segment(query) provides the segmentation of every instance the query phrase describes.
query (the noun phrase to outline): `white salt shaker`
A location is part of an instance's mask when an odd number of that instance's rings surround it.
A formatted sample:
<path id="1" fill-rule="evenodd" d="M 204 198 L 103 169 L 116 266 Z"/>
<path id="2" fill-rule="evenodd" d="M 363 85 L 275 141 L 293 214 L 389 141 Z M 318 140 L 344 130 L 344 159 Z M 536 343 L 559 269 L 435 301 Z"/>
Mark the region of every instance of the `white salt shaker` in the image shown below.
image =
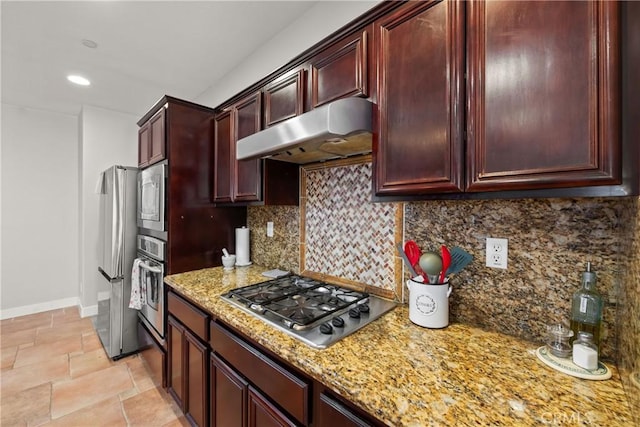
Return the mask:
<path id="1" fill-rule="evenodd" d="M 598 349 L 593 340 L 593 334 L 587 332 L 579 331 L 577 338 L 573 343 L 572 359 L 574 364 L 588 370 L 595 370 L 598 366 Z"/>

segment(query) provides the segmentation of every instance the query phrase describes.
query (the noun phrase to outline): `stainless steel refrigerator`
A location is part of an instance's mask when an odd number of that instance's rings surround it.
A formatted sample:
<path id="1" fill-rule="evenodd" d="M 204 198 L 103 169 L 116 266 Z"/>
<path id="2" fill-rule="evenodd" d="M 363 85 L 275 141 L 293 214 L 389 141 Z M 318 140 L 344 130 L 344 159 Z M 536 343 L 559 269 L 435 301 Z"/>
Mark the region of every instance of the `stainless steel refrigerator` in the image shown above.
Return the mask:
<path id="1" fill-rule="evenodd" d="M 106 352 L 110 358 L 116 359 L 138 350 L 137 331 L 137 310 L 128 308 L 131 291 L 131 276 L 133 263 L 136 253 L 136 237 L 137 233 L 136 216 L 137 167 L 112 166 L 101 174 L 99 184 L 100 201 L 99 222 L 99 249 L 100 253 L 98 270 L 102 279 L 98 287 L 98 314 L 94 324 Z"/>

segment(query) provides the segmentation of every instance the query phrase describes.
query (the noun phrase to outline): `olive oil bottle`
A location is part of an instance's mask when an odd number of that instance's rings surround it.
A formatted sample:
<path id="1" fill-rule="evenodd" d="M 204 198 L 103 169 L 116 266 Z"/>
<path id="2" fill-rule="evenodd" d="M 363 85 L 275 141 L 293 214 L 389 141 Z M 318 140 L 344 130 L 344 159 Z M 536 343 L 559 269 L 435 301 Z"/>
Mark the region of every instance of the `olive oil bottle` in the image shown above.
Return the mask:
<path id="1" fill-rule="evenodd" d="M 602 296 L 595 290 L 596 278 L 596 274 L 591 271 L 591 263 L 587 262 L 586 270 L 582 274 L 582 285 L 580 289 L 573 294 L 572 303 L 570 327 L 574 334 L 573 336 L 577 337 L 580 331 L 591 333 L 593 336 L 595 345 L 600 346 L 600 335 L 602 319 L 603 303 Z"/>

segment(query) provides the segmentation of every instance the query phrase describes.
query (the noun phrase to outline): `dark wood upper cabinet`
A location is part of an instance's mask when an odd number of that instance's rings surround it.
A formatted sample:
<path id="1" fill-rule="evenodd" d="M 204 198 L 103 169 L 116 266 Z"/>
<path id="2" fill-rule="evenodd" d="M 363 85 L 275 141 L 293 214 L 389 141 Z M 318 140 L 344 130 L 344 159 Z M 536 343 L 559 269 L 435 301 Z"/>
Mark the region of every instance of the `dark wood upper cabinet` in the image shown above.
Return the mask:
<path id="1" fill-rule="evenodd" d="M 620 110 L 619 3 L 611 1 L 543 1 L 487 2 L 467 2 L 468 87 L 467 148 L 467 190 L 472 192 L 583 186 L 621 183 L 620 135 Z"/>
<path id="2" fill-rule="evenodd" d="M 223 204 L 241 202 L 253 202 L 260 201 L 262 184 L 261 172 L 262 160 L 258 159 L 238 161 L 236 157 L 236 144 L 238 140 L 261 130 L 261 93 L 257 92 L 247 97 L 215 117 L 215 140 L 214 191 L 213 198 L 214 202 Z"/>
<path id="3" fill-rule="evenodd" d="M 146 122 L 138 131 L 138 168 L 146 167 L 149 163 L 149 154 L 150 146 L 151 130 L 150 123 Z"/>
<path id="4" fill-rule="evenodd" d="M 164 95 L 138 122 L 140 140 L 148 142 L 146 151 L 148 159 L 153 159 L 156 154 L 161 152 L 167 163 L 165 214 L 167 228 L 166 233 L 159 233 L 154 236 L 167 241 L 165 272 L 171 274 L 221 265 L 221 248 L 234 249 L 233 229 L 246 224 L 246 209 L 217 208 L 212 201 L 212 194 L 221 188 L 218 180 L 214 180 L 213 171 L 214 160 L 218 154 L 222 158 L 230 156 L 230 145 L 219 144 L 216 148 L 214 134 L 225 135 L 224 126 L 231 130 L 229 120 L 215 120 L 215 110 L 207 107 Z M 215 153 L 217 147 L 221 153 Z"/>
<path id="5" fill-rule="evenodd" d="M 376 195 L 407 195 L 463 191 L 463 117 L 464 97 L 463 93 L 464 65 L 464 5 L 457 1 L 410 2 L 374 23 L 375 49 L 378 72 L 378 113 L 374 120 L 375 127 L 373 144 L 374 186 Z"/>
<path id="6" fill-rule="evenodd" d="M 216 115 L 214 120 L 215 124 L 214 136 L 215 140 L 214 147 L 214 157 L 215 161 L 214 170 L 214 191 L 213 198 L 215 202 L 232 202 L 232 184 L 231 178 L 234 172 L 233 163 L 235 159 L 235 154 L 232 158 L 232 111 L 228 110 Z"/>
<path id="7" fill-rule="evenodd" d="M 166 108 L 161 108 L 157 113 L 141 126 L 138 133 L 138 167 L 146 167 L 165 159 L 166 157 L 166 143 L 165 122 Z"/>
<path id="8" fill-rule="evenodd" d="M 270 83 L 263 88 L 264 98 L 264 121 L 265 127 L 269 127 L 282 121 L 302 114 L 304 110 L 305 96 L 305 69 L 300 69 L 289 72 Z"/>
<path id="9" fill-rule="evenodd" d="M 262 160 L 258 159 L 236 161 L 236 142 L 241 139 L 257 132 L 261 130 L 261 118 L 262 114 L 261 93 L 257 92 L 238 103 L 234 108 L 235 115 L 234 130 L 234 138 L 232 138 L 232 150 L 231 155 L 235 165 L 234 181 L 232 184 L 234 201 L 257 201 L 261 200 L 261 188 L 262 184 L 261 173 Z"/>
<path id="10" fill-rule="evenodd" d="M 299 168 L 297 164 L 281 162 L 267 159 L 237 160 L 236 155 L 237 142 L 241 139 L 262 130 L 262 91 L 257 91 L 215 116 L 215 143 L 214 190 L 213 199 L 216 204 L 225 205 L 244 205 L 253 204 L 276 205 L 297 205 L 299 201 Z M 281 104 L 277 111 L 283 112 L 287 109 L 282 107 L 294 98 L 285 101 L 286 97 L 271 97 L 271 103 Z M 292 107 L 297 101 L 291 103 L 291 112 L 296 112 L 301 107 Z M 294 80 L 303 75 L 296 72 Z"/>
<path id="11" fill-rule="evenodd" d="M 368 32 L 365 28 L 323 50 L 310 60 L 310 83 L 311 109 L 316 108 L 329 102 L 338 99 L 351 96 L 368 96 Z"/>

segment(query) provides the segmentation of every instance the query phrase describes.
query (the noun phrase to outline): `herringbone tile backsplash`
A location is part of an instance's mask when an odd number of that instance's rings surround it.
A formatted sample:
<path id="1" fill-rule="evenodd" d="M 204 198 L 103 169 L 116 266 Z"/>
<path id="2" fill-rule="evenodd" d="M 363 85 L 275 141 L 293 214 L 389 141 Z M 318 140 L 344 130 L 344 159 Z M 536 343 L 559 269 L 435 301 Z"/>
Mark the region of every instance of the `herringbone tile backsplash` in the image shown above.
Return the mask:
<path id="1" fill-rule="evenodd" d="M 401 203 L 371 203 L 371 163 L 343 165 L 342 166 L 303 168 L 302 190 L 304 195 L 301 205 L 304 216 L 303 220 L 304 228 L 302 261 L 305 270 L 372 286 L 393 292 L 396 290 L 396 275 L 401 273 L 395 260 L 397 255 L 394 243 L 401 235 Z"/>

